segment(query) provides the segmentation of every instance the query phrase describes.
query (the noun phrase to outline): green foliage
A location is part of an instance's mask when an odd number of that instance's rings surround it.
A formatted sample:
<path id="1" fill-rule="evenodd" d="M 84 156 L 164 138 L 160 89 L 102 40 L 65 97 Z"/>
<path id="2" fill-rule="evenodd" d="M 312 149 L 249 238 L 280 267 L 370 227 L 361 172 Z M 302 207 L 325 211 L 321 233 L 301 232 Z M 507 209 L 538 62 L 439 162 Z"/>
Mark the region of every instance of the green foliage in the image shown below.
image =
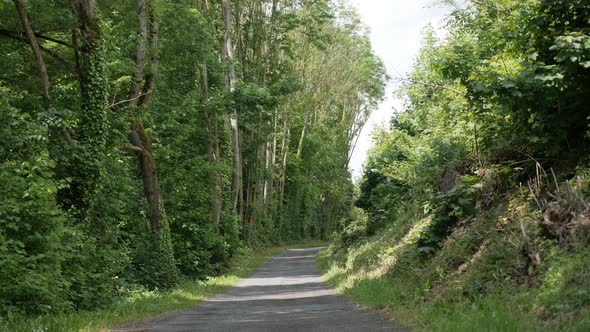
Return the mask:
<path id="1" fill-rule="evenodd" d="M 46 331 L 50 332 L 69 331 L 102 331 L 144 319 L 175 310 L 186 310 L 192 308 L 195 304 L 224 291 L 238 283 L 240 279 L 251 274 L 272 257 L 284 251 L 288 246 L 266 248 L 259 251 L 243 250 L 234 257 L 230 263 L 230 268 L 228 272 L 204 281 L 184 281 L 172 290 L 164 291 L 150 291 L 143 289 L 135 289 L 111 306 L 105 309 L 64 313 L 41 316 L 35 319 L 19 314 L 11 314 L 4 316 L 0 319 L 0 331 Z M 318 243 L 301 243 L 296 247 L 309 246 L 318 246 Z"/>
<path id="2" fill-rule="evenodd" d="M 366 30 L 350 7 L 331 1 L 285 1 L 272 12 L 261 9 L 272 6 L 272 0 L 232 5 L 234 56 L 238 84 L 231 94 L 226 86 L 227 66 L 220 49 L 224 26 L 219 2 L 146 0 L 147 36 L 139 36 L 137 4 L 103 0 L 79 3 L 91 7 L 96 2 L 96 19 L 66 2 L 24 2 L 49 78 L 49 97 L 43 95 L 39 58 L 34 56 L 14 6 L 4 1 L 0 7 L 0 181 L 0 317 L 16 317 L 107 308 L 138 291 L 171 289 L 181 280 L 207 279 L 228 270 L 232 258 L 246 246 L 255 248 L 306 239 L 327 239 L 344 224 L 363 224 L 361 214 L 351 215 L 354 187 L 347 169 L 350 149 L 369 115 L 383 97 L 386 76 L 383 64 L 373 53 Z M 232 146 L 228 113 L 237 112 L 244 202 L 234 209 Z M 212 222 L 214 201 L 222 204 L 219 224 Z M 157 209 L 163 215 L 156 228 L 150 214 Z M 129 100 L 135 86 L 140 86 L 140 97 Z M 142 37 L 146 37 L 145 53 L 138 52 Z M 161 191 L 157 202 L 145 198 L 156 197 L 155 187 Z M 135 124 L 130 134 L 130 120 Z"/>
<path id="3" fill-rule="evenodd" d="M 586 317 L 589 311 L 588 306 L 590 299 L 590 266 L 588 262 L 588 248 L 583 248 L 576 252 L 570 253 L 554 248 L 548 257 L 554 262 L 549 268 L 545 276 L 537 296 L 537 302 L 542 311 L 541 314 L 546 318 L 556 320 L 558 324 L 574 320 L 578 317 Z M 590 322 L 586 319 L 583 323 L 590 327 Z"/>
<path id="4" fill-rule="evenodd" d="M 354 243 L 359 241 L 367 235 L 367 216 L 363 209 L 357 208 L 351 210 L 349 218 L 341 219 L 340 222 L 343 229 L 338 233 L 339 239 L 342 246 L 347 247 Z"/>
<path id="5" fill-rule="evenodd" d="M 17 311 L 40 313 L 54 312 L 67 309 L 69 305 L 65 293 L 69 284 L 63 279 L 61 267 L 65 260 L 67 243 L 63 239 L 67 230 L 67 217 L 60 209 L 54 197 L 59 188 L 67 187 L 67 182 L 54 180 L 53 171 L 56 165 L 42 145 L 47 139 L 47 128 L 29 121 L 35 114 L 20 112 L 9 104 L 14 100 L 10 89 L 0 85 L 1 90 L 0 109 L 0 137 L 2 141 L 0 148 L 1 159 L 0 168 L 0 252 L 0 312 Z"/>
<path id="6" fill-rule="evenodd" d="M 170 234 L 168 230 L 163 230 L 158 234 L 148 231 L 144 239 L 138 248 L 134 263 L 136 271 L 139 276 L 139 281 L 150 289 L 170 289 L 177 285 L 179 277 L 173 253 L 172 243 L 170 238 Z"/>
<path id="7" fill-rule="evenodd" d="M 462 184 L 455 186 L 449 193 L 443 194 L 439 194 L 436 198 L 437 204 L 431 213 L 432 218 L 428 226 L 423 229 L 423 233 L 418 241 L 418 251 L 426 256 L 430 255 L 439 249 L 442 241 L 446 239 L 458 222 L 471 216 L 475 213 L 476 193 L 481 186 L 477 181 L 477 177 L 473 176 L 464 176 L 462 179 Z"/>
<path id="8" fill-rule="evenodd" d="M 586 291 L 588 280 L 586 259 L 588 198 L 586 165 L 588 158 L 588 113 L 583 101 L 588 98 L 588 20 L 590 13 L 587 1 L 506 1 L 443 2 L 452 6 L 446 21 L 447 33 L 440 39 L 430 26 L 425 29 L 423 46 L 410 75 L 398 78 L 405 83 L 396 94 L 405 102 L 404 111 L 395 115 L 388 127 L 374 131 L 374 145 L 367 160 L 356 205 L 367 212 L 366 236 L 353 238 L 355 228 L 348 229 L 319 260 L 329 279 L 345 293 L 369 306 L 394 309 L 394 314 L 410 324 L 426 330 L 532 330 L 586 330 L 588 303 Z"/>
<path id="9" fill-rule="evenodd" d="M 6 161 L 0 167 L 0 180 L 4 183 L 10 183 L 10 186 L 2 186 L 1 195 L 0 224 L 2 228 L 0 235 L 0 254 L 1 306 L 3 311 L 14 309 L 39 313 L 44 313 L 66 309 L 68 305 L 64 295 L 67 285 L 62 277 L 61 269 L 66 253 L 61 247 L 65 230 L 66 217 L 59 209 L 53 196 L 58 186 L 51 178 L 51 165 L 54 165 L 46 153 L 42 152 L 26 161 Z"/>

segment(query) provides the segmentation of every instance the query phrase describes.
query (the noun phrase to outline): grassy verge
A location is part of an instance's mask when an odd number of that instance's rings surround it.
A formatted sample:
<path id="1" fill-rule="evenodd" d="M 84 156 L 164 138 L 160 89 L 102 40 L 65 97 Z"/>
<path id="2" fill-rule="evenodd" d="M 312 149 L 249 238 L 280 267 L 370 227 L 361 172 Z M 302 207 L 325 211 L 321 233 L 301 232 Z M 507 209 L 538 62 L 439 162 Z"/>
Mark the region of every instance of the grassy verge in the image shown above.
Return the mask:
<path id="1" fill-rule="evenodd" d="M 272 257 L 289 248 L 321 246 L 326 243 L 314 241 L 290 245 L 261 249 L 254 252 L 243 254 L 235 258 L 228 273 L 205 281 L 191 282 L 185 282 L 176 289 L 168 292 L 141 292 L 129 298 L 124 299 L 107 309 L 66 314 L 44 316 L 36 318 L 30 318 L 19 316 L 10 316 L 0 319 L 0 331 L 15 332 L 21 331 L 50 332 L 77 331 L 106 331 L 110 328 L 161 314 L 169 311 L 187 309 L 202 301 L 235 285 L 242 278 L 251 274 Z"/>
<path id="2" fill-rule="evenodd" d="M 355 272 L 352 268 L 342 263 L 344 259 L 329 248 L 321 251 L 318 256 L 317 263 L 325 281 L 345 296 L 367 308 L 383 310 L 395 321 L 419 331 L 581 331 L 588 331 L 590 327 L 590 317 L 586 316 L 587 311 L 583 310 L 574 317 L 560 317 L 555 315 L 556 310 L 550 305 L 545 307 L 538 305 L 540 293 L 538 290 L 513 288 L 505 289 L 480 297 L 470 299 L 439 294 L 429 285 L 416 286 L 416 281 L 402 276 L 386 275 L 375 278 L 361 268 Z M 553 306 L 563 307 L 563 297 L 560 301 L 553 301 Z M 547 314 L 549 310 L 553 311 L 552 317 L 539 318 Z M 576 292 L 584 292 L 588 290 L 576 289 Z"/>
<path id="3" fill-rule="evenodd" d="M 545 329 L 525 313 L 522 309 L 526 299 L 507 299 L 500 296 L 478 299 L 472 302 L 450 302 L 443 299 L 438 299 L 434 301 L 424 301 L 424 294 L 418 289 L 406 286 L 413 281 L 387 276 L 380 278 L 372 278 L 368 276 L 358 275 L 354 276 L 343 267 L 336 263 L 329 250 L 320 251 L 317 262 L 325 281 L 344 295 L 367 308 L 383 310 L 395 321 L 419 331 L 541 331 Z"/>

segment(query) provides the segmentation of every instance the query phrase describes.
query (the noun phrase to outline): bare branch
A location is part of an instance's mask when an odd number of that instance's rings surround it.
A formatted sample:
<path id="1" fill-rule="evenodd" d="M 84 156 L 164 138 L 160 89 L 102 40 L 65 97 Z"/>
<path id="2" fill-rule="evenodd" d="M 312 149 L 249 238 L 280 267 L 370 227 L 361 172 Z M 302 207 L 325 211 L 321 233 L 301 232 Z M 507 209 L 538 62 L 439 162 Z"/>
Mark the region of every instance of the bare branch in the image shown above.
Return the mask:
<path id="1" fill-rule="evenodd" d="M 15 4 L 22 26 L 26 33 L 28 39 L 28 43 L 31 47 L 34 57 L 42 79 L 43 85 L 43 95 L 48 108 L 50 104 L 50 95 L 51 85 L 45 62 L 40 48 L 29 21 L 29 19 L 25 11 L 24 4 L 22 0 L 16 0 Z"/>
<path id="2" fill-rule="evenodd" d="M 33 32 L 33 33 L 36 38 L 50 41 L 60 45 L 68 47 L 73 48 L 73 45 L 61 40 L 35 32 Z M 0 29 L 0 35 L 2 35 L 10 37 L 15 37 L 20 38 L 20 34 L 19 33 L 4 29 Z"/>
<path id="3" fill-rule="evenodd" d="M 121 104 L 129 102 L 134 101 L 147 94 L 149 94 L 153 91 L 151 89 L 138 95 L 132 98 L 116 102 L 108 106 L 107 108 L 111 108 L 120 104 Z"/>
<path id="4" fill-rule="evenodd" d="M 46 53 L 55 59 L 64 66 L 67 71 L 71 71 L 74 72 L 75 70 L 72 64 L 58 54 L 52 50 L 48 48 L 38 45 L 39 49 L 43 50 Z M 22 36 L 18 34 L 4 33 L 5 29 L 4 31 L 0 29 L 0 35 L 9 38 L 23 42 L 29 45 L 31 45 L 30 41 L 26 39 L 25 40 Z"/>

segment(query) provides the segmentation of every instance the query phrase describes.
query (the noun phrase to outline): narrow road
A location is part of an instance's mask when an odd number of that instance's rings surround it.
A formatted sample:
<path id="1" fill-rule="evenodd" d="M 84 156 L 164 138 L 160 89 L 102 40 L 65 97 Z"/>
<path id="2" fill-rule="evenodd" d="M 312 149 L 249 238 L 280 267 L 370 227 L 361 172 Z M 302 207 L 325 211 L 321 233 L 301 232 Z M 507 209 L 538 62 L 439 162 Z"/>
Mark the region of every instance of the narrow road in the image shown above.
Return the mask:
<path id="1" fill-rule="evenodd" d="M 156 323 L 144 331 L 178 332 L 183 331 L 353 331 L 406 331 L 405 329 L 392 323 L 377 313 L 364 310 L 348 300 L 336 294 L 334 290 L 322 282 L 320 274 L 315 265 L 315 257 L 320 248 L 293 249 L 273 258 L 251 276 L 242 280 L 237 286 L 215 297 L 196 306 L 192 310 L 184 312 L 169 320 Z"/>

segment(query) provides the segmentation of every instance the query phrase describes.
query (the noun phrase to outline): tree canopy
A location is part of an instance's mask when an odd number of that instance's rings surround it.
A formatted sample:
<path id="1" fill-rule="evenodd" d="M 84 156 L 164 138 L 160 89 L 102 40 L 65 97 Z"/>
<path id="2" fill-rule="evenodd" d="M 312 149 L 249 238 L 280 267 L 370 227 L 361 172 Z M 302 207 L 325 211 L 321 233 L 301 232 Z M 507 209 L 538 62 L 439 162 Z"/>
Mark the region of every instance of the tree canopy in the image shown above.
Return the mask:
<path id="1" fill-rule="evenodd" d="M 235 252 L 242 246 L 257 246 L 311 238 L 328 238 L 352 203 L 353 186 L 347 169 L 353 144 L 368 116 L 383 97 L 386 77 L 382 61 L 373 54 L 366 31 L 354 10 L 341 2 L 309 0 L 275 0 L 195 1 L 141 0 L 124 2 L 107 0 L 37 1 L 0 2 L 0 136 L 0 313 L 49 313 L 102 307 L 140 287 L 151 289 L 169 289 L 185 278 L 206 278 L 224 271 Z"/>

